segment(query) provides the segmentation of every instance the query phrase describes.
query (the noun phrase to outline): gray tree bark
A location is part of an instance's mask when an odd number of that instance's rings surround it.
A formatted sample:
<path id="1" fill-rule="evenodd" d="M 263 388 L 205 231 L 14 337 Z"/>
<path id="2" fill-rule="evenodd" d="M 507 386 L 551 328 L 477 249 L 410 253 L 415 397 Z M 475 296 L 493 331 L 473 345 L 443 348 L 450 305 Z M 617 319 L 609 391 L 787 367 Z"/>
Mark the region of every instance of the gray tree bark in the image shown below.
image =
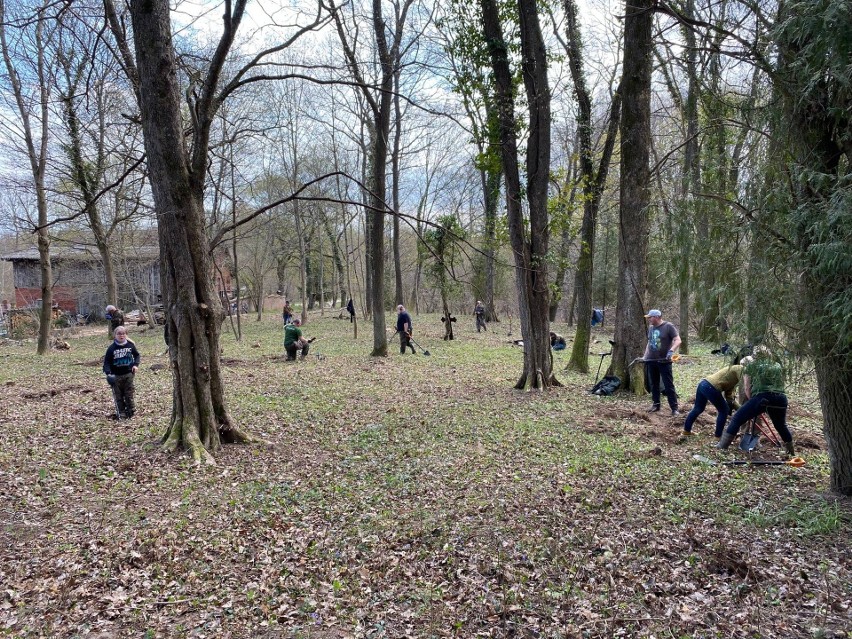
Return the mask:
<path id="1" fill-rule="evenodd" d="M 41 288 L 41 303 L 37 349 L 39 355 L 47 354 L 50 349 L 50 336 L 52 325 L 53 279 L 48 230 L 48 207 L 45 180 L 48 155 L 50 90 L 53 84 L 48 80 L 47 65 L 45 58 L 44 31 L 50 18 L 45 11 L 38 11 L 34 28 L 35 46 L 35 70 L 39 83 L 39 97 L 35 104 L 38 110 L 39 124 L 38 141 L 34 132 L 29 106 L 25 103 L 19 75 L 15 68 L 7 39 L 6 26 L 7 15 L 4 1 L 0 0 L 0 45 L 21 122 L 23 136 L 31 171 L 36 199 L 38 220 L 36 229 Z"/>
<path id="2" fill-rule="evenodd" d="M 591 335 L 590 319 L 593 307 L 593 275 L 598 213 L 618 130 L 621 104 L 621 93 L 618 88 L 613 95 L 608 124 L 603 150 L 597 171 L 593 168 L 592 155 L 592 143 L 591 98 L 585 82 L 580 31 L 577 16 L 577 9 L 574 0 L 564 0 L 567 34 L 566 49 L 579 110 L 578 118 L 579 158 L 581 180 L 583 192 L 584 213 L 581 231 L 581 241 L 575 281 L 577 327 L 568 367 L 583 372 L 589 371 L 588 357 Z"/>
<path id="3" fill-rule="evenodd" d="M 553 373 L 553 362 L 549 337 L 549 279 L 547 275 L 547 255 L 549 240 L 547 200 L 550 162 L 550 94 L 547 76 L 546 52 L 540 28 L 535 0 L 518 0 L 521 47 L 521 62 L 529 113 L 529 132 L 526 162 L 526 196 L 529 209 L 528 232 L 521 205 L 521 188 L 511 68 L 496 0 L 481 0 L 483 31 L 488 46 L 494 73 L 501 144 L 501 155 L 505 180 L 510 240 L 515 259 L 515 271 L 519 297 L 519 313 L 524 349 L 524 368 L 515 388 L 544 388 L 560 384 Z"/>
<path id="4" fill-rule="evenodd" d="M 211 101 L 198 106 L 192 156 L 188 155 L 183 143 L 182 102 L 171 32 L 169 0 L 133 0 L 130 5 L 140 89 L 141 117 L 153 197 L 157 213 L 163 295 L 170 339 L 170 354 L 173 370 L 173 414 L 163 439 L 166 450 L 186 447 L 197 461 L 213 462 L 212 454 L 224 442 L 248 441 L 248 437 L 235 426 L 226 409 L 221 371 L 219 342 L 224 311 L 216 293 L 212 277 L 213 265 L 205 229 L 203 191 L 210 126 L 214 109 Z M 217 86 L 219 69 L 214 66 L 205 80 L 209 88 Z M 231 40 L 244 6 L 240 3 L 231 17 Z"/>
<path id="5" fill-rule="evenodd" d="M 622 378 L 622 387 L 638 393 L 644 393 L 643 371 L 641 366 L 630 367 L 631 361 L 642 354 L 646 337 L 644 317 L 644 298 L 647 286 L 647 261 L 649 226 L 649 207 L 650 96 L 651 92 L 653 0 L 626 0 L 625 5 L 625 19 L 622 91 L 620 200 L 619 215 L 619 270 L 613 353 L 609 373 Z"/>

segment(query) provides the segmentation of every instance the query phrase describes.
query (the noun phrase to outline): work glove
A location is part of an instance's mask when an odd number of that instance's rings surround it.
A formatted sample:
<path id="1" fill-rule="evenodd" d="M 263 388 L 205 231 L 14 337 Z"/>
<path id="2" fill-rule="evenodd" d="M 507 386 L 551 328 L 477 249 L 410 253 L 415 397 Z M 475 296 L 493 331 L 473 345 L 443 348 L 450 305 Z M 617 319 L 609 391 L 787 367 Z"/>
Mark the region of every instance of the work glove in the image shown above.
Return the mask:
<path id="1" fill-rule="evenodd" d="M 108 374 L 107 373 L 106 378 L 107 383 L 111 386 L 115 386 L 116 380 L 116 376 L 113 374 Z"/>
<path id="2" fill-rule="evenodd" d="M 667 353 L 666 358 L 670 360 L 674 359 L 673 358 L 674 352 L 673 350 L 669 350 Z"/>

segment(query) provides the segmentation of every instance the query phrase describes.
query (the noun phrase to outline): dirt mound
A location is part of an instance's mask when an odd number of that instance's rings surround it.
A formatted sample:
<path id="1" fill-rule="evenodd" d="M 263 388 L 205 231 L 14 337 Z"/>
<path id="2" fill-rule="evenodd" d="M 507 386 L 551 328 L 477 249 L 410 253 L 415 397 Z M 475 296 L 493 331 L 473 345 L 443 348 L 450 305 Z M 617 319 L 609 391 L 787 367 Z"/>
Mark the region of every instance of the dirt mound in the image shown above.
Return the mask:
<path id="1" fill-rule="evenodd" d="M 38 392 L 24 393 L 20 396 L 24 399 L 37 401 L 54 397 L 62 394 L 71 393 L 87 394 L 93 392 L 93 389 L 83 386 L 65 386 L 67 387 L 53 388 Z"/>

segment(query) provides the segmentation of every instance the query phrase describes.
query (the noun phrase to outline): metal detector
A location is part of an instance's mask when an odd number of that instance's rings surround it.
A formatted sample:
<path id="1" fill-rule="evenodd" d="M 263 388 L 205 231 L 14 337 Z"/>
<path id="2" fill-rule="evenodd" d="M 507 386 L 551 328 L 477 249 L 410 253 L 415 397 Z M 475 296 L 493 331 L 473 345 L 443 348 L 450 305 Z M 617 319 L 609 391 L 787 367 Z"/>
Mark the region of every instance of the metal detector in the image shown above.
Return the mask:
<path id="1" fill-rule="evenodd" d="M 613 340 L 609 340 L 611 347 L 611 351 L 603 353 L 598 353 L 601 358 L 597 372 L 595 380 L 594 385 L 596 385 L 599 379 L 600 372 L 602 367 L 603 361 L 606 357 L 612 355 L 612 347 L 614 347 L 615 343 Z"/>
<path id="2" fill-rule="evenodd" d="M 409 337 L 409 341 L 416 346 L 421 351 L 424 356 L 430 356 L 431 354 L 429 351 L 423 348 L 415 341 L 413 339 L 410 335 Z"/>
<path id="3" fill-rule="evenodd" d="M 110 387 L 111 393 L 114 401 L 114 405 L 116 412 L 116 420 L 120 420 L 122 412 L 121 412 L 115 386 L 116 380 L 114 375 L 110 374 L 111 375 L 107 375 L 107 382 Z"/>

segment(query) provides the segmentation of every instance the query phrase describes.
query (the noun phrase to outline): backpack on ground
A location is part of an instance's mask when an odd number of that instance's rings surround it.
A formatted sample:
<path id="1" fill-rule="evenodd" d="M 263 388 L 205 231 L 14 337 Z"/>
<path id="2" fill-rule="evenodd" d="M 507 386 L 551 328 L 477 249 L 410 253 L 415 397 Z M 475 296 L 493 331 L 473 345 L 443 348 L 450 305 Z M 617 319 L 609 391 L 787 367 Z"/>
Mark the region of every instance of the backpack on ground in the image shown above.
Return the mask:
<path id="1" fill-rule="evenodd" d="M 611 395 L 620 387 L 621 381 L 619 377 L 610 375 L 606 375 L 591 389 L 590 393 L 597 395 L 607 396 Z"/>

